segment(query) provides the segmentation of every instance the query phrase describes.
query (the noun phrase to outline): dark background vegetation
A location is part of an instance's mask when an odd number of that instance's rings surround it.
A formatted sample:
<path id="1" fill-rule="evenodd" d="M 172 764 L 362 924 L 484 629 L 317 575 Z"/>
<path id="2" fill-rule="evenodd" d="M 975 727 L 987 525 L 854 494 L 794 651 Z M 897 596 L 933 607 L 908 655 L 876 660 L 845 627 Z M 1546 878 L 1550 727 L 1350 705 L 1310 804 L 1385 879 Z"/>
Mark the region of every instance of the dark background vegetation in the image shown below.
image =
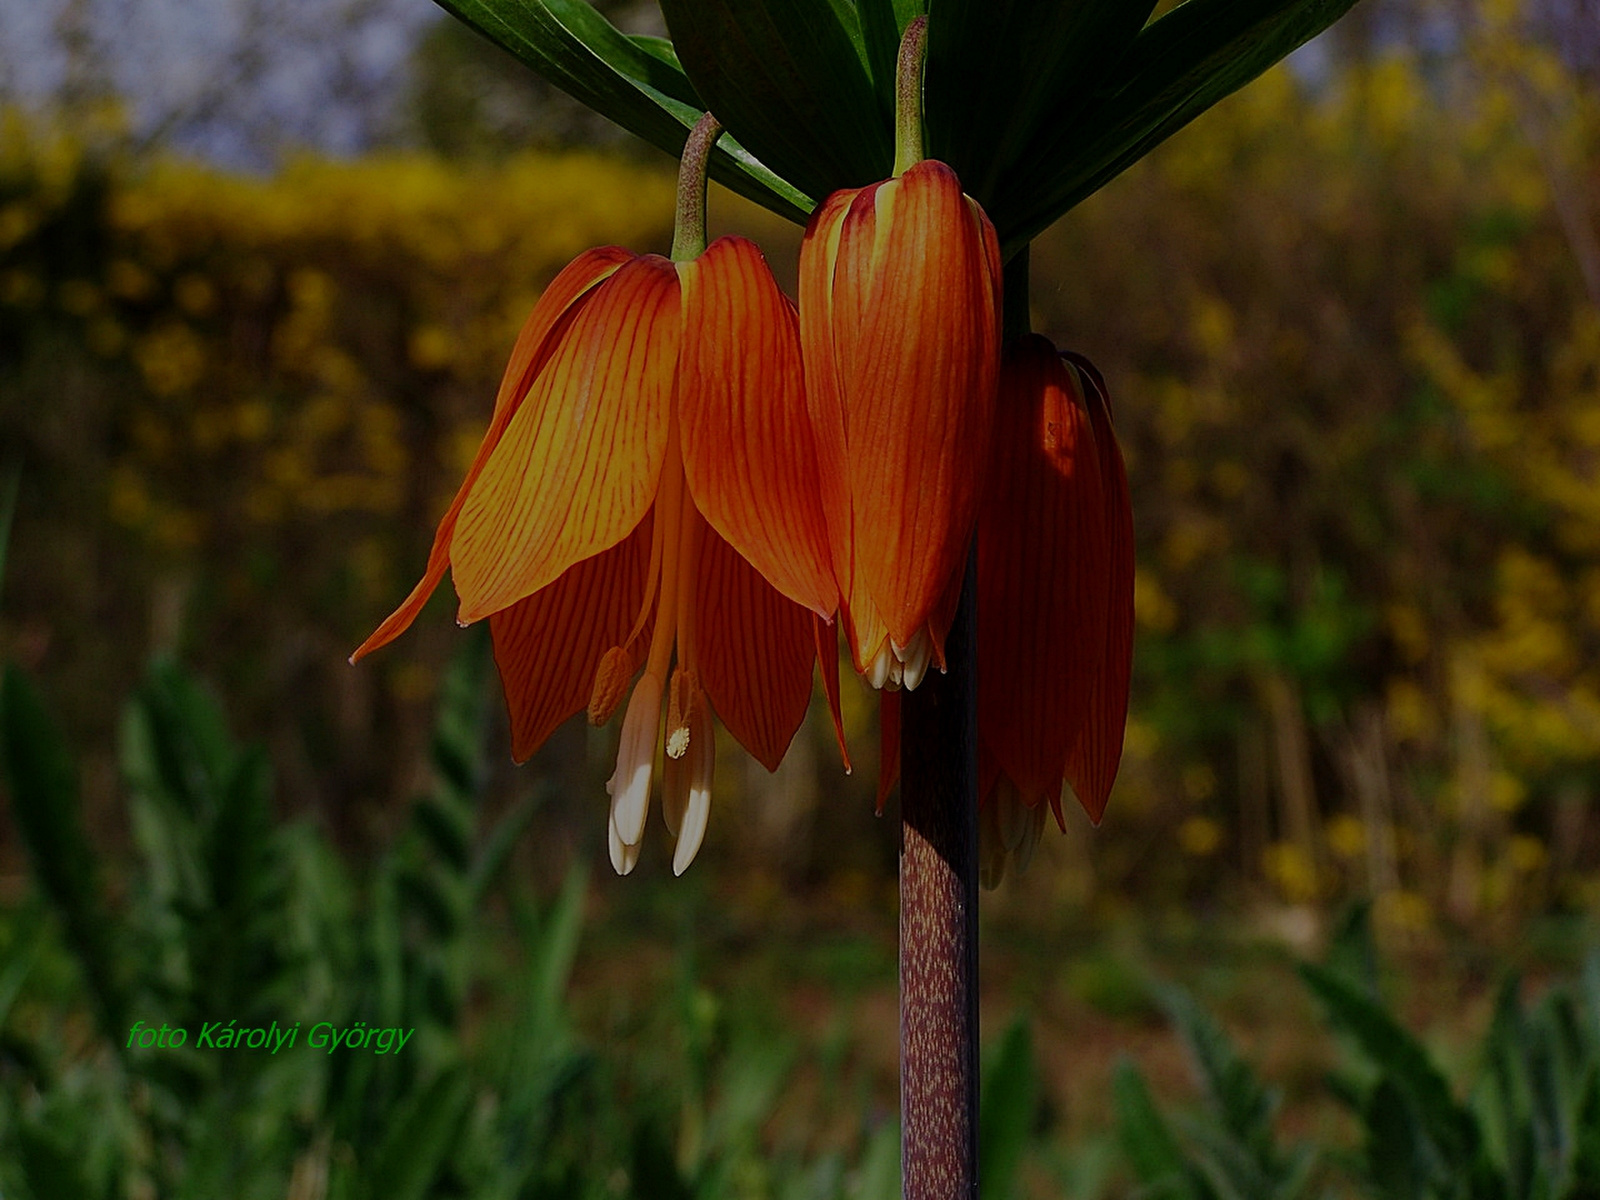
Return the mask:
<path id="1" fill-rule="evenodd" d="M 686 879 L 671 879 L 663 834 L 626 881 L 603 872 L 603 790 L 616 735 L 570 724 L 527 766 L 512 768 L 493 683 L 457 661 L 470 641 L 441 598 L 401 642 L 352 669 L 344 658 L 415 581 L 437 518 L 480 434 L 507 346 L 544 282 L 586 245 L 666 248 L 672 164 L 607 127 L 453 24 L 382 4 L 212 6 L 180 74 L 146 75 L 117 46 L 160 42 L 162 5 L 65 0 L 31 28 L 6 17 L 0 124 L 0 469 L 21 472 L 0 603 L 0 648 L 71 746 L 98 914 L 112 948 L 82 941 L 40 862 L 13 771 L 0 811 L 1 1164 L 75 1102 L 108 1117 L 111 1141 L 48 1151 L 106 1172 L 103 1195 L 358 1195 L 405 1175 L 423 1195 L 545 1194 L 511 1169 L 382 1164 L 381 1136 L 426 1107 L 461 1123 L 394 1138 L 480 1148 L 482 1162 L 515 1160 L 493 1105 L 546 1105 L 545 1187 L 624 1194 L 652 1178 L 718 1194 L 876 1194 L 893 1159 L 895 821 L 874 818 L 875 716 L 864 691 L 845 687 L 855 774 L 842 774 L 819 712 L 773 777 L 724 740 L 708 845 Z M 1019 1189 L 1122 1194 L 1166 1160 L 1130 1135 L 1138 1098 L 1118 1055 L 1143 1063 L 1163 1104 L 1194 1102 L 1171 1018 L 1189 1012 L 1151 982 L 1179 981 L 1213 1007 L 1284 1101 L 1268 1129 L 1330 1146 L 1303 1186 L 1326 1187 L 1367 1136 L 1322 1084 L 1338 1054 L 1292 964 L 1350 946 L 1357 903 L 1388 968 L 1383 992 L 1463 1097 L 1495 1076 L 1486 1030 L 1509 1027 L 1501 980 L 1576 978 L 1600 909 L 1600 15 L 1593 3 L 1368 1 L 1326 36 L 1197 123 L 1042 236 L 1033 254 L 1034 325 L 1105 372 L 1132 481 L 1139 549 L 1136 676 L 1127 755 L 1104 825 L 1049 832 L 1031 871 L 984 898 L 985 1024 L 1020 1106 Z M 371 1020 L 384 977 L 424 988 L 389 1011 L 434 1029 L 433 1047 L 377 1082 L 331 1079 L 303 1064 L 274 1084 L 196 1059 L 175 1079 L 114 1049 L 109 1017 L 162 1021 L 186 1004 Z M 226 824 L 234 783 L 168 811 L 178 843 L 271 845 L 267 864 L 193 867 L 193 880 L 257 879 L 264 893 L 228 911 L 214 890 L 174 893 L 150 830 L 161 789 L 139 777 L 127 723 L 165 703 L 176 745 L 210 720 L 258 752 L 243 832 Z M 724 194 L 713 196 L 712 231 L 754 235 L 791 291 L 799 230 Z M 263 959 L 234 967 L 229 998 L 195 996 L 211 946 L 248 938 L 250 912 L 276 914 Z M 206 1176 L 203 1124 L 281 1110 L 273 1135 Z M 460 779 L 438 746 L 450 685 L 489 701 Z M 579 1091 L 493 1076 L 513 1042 Z M 463 879 L 395 892 L 391 882 L 433 854 Z M 631 31 L 660 31 L 652 5 L 607 10 Z M 460 791 L 445 827 L 413 798 Z M 513 1015 L 542 969 L 543 1017 Z"/>

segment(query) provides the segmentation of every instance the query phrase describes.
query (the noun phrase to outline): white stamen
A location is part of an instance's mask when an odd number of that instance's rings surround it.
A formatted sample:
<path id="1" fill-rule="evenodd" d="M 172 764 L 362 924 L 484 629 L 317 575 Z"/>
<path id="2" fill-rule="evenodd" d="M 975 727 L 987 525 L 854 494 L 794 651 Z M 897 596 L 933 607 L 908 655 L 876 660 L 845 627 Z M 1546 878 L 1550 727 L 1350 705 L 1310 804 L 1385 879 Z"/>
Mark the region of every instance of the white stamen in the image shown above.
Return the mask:
<path id="1" fill-rule="evenodd" d="M 979 830 L 979 883 L 986 890 L 995 890 L 1003 879 L 1006 856 L 1006 851 L 999 832 L 997 817 L 997 796 L 991 794 L 987 802 L 981 805 L 978 822 Z"/>
<path id="2" fill-rule="evenodd" d="M 868 668 L 866 679 L 874 689 L 895 691 L 900 689 L 903 671 L 902 665 L 892 648 L 890 643 L 887 639 L 880 648 Z"/>
<path id="3" fill-rule="evenodd" d="M 637 842 L 631 845 L 624 844 L 620 837 L 614 820 L 608 820 L 608 846 L 613 867 L 619 876 L 626 876 L 635 868 L 639 857 L 640 846 Z"/>
<path id="4" fill-rule="evenodd" d="M 661 717 L 662 680 L 647 670 L 636 685 L 625 714 L 619 748 L 616 770 L 606 786 L 611 798 L 610 818 L 613 832 L 624 846 L 636 847 L 642 837 L 648 805 L 655 748 Z"/>
<path id="5" fill-rule="evenodd" d="M 712 779 L 715 763 L 715 745 L 711 719 L 703 704 L 695 706 L 691 716 L 691 732 L 687 759 L 686 800 L 673 861 L 674 875 L 681 876 L 695 858 L 702 843 L 708 822 L 711 800 Z"/>
<path id="6" fill-rule="evenodd" d="M 1039 843 L 1045 823 L 1045 804 L 1041 803 L 1028 812 L 1029 817 L 1022 840 L 1015 849 L 1016 873 L 1020 876 L 1028 867 Z"/>
<path id="7" fill-rule="evenodd" d="M 908 691 L 915 690 L 924 677 L 932 657 L 932 644 L 927 628 L 920 628 L 905 648 L 895 647 L 895 653 L 902 665 L 903 687 Z"/>
<path id="8" fill-rule="evenodd" d="M 1005 849 L 1008 853 L 1015 852 L 1025 837 L 1032 815 L 1017 787 L 1006 777 L 1002 776 L 997 783 L 992 802 L 996 809 L 997 826 Z"/>

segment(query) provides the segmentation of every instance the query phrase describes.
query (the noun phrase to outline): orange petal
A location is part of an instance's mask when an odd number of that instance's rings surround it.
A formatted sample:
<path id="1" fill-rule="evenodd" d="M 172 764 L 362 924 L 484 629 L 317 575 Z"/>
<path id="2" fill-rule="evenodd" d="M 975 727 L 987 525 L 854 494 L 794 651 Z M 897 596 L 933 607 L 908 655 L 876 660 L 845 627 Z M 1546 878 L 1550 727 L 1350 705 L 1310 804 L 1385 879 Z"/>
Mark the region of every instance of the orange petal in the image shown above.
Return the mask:
<path id="1" fill-rule="evenodd" d="M 1102 651 L 1090 677 L 1084 723 L 1067 757 L 1066 776 L 1091 819 L 1098 823 L 1104 811 L 1120 763 L 1129 697 L 1134 618 L 1134 540 L 1130 495 L 1125 466 L 1111 422 L 1108 394 L 1101 374 L 1080 355 L 1066 355 L 1082 378 L 1099 457 L 1103 490 L 1107 546 L 1104 587 L 1108 600 L 1108 617 Z"/>
<path id="2" fill-rule="evenodd" d="M 900 745 L 902 692 L 884 690 L 879 692 L 880 700 L 880 741 L 879 780 L 876 802 L 876 813 L 881 816 L 888 796 L 897 782 L 900 774 Z"/>
<path id="3" fill-rule="evenodd" d="M 561 271 L 546 288 L 519 333 L 499 389 L 490 426 L 457 493 L 437 529 L 424 575 L 407 598 L 350 657 L 352 663 L 397 637 L 411 624 L 443 577 L 449 563 L 450 545 L 457 518 L 467 495 L 530 386 L 535 374 L 548 356 L 552 331 L 570 319 L 569 310 L 594 286 L 610 276 L 632 253 L 619 247 L 609 246 L 586 251 Z"/>
<path id="4" fill-rule="evenodd" d="M 835 297 L 834 280 L 838 243 L 843 221 L 857 192 L 846 190 L 833 193 L 813 213 L 802 242 L 799 270 L 800 303 L 799 313 L 805 397 L 815 440 L 818 478 L 835 576 L 846 605 L 853 579 L 849 484 L 847 471 L 845 411 L 833 316 Z M 851 322 L 841 322 L 848 333 Z"/>
<path id="5" fill-rule="evenodd" d="M 793 304 L 782 294 L 757 246 L 743 238 L 719 238 L 695 261 L 677 264 L 682 290 L 684 337 L 680 362 L 678 412 L 684 467 L 690 493 L 706 520 L 783 595 L 829 620 L 839 606 L 819 485 L 816 450 L 803 387 L 798 320 Z"/>
<path id="6" fill-rule="evenodd" d="M 838 634 L 836 627 L 813 614 L 813 629 L 818 666 L 829 711 L 841 755 L 842 764 L 847 775 L 852 769 L 844 733 L 840 693 Z"/>
<path id="7" fill-rule="evenodd" d="M 979 722 L 984 744 L 1030 806 L 1059 790 L 1068 752 L 1084 725 L 1091 682 L 1102 658 L 1107 617 L 1105 493 L 1090 415 L 1080 404 L 1077 377 L 1046 338 L 1031 334 L 1009 347 L 1001 378 L 989 488 L 978 528 L 978 590 Z"/>
<path id="8" fill-rule="evenodd" d="M 595 557 L 576 564 L 550 586 L 489 616 L 495 654 L 510 717 L 513 758 L 520 763 L 532 755 L 564 720 L 587 706 L 601 657 L 628 637 L 643 601 L 651 539 L 651 522 L 648 517 L 628 539 Z M 642 664 L 651 633 L 648 625 L 630 655 L 630 674 Z"/>
<path id="9" fill-rule="evenodd" d="M 477 620 L 547 586 L 574 564 L 616 544 L 639 524 L 654 498 L 666 447 L 678 353 L 680 315 L 677 274 L 669 260 L 651 255 L 629 261 L 599 287 L 559 339 L 464 502 L 450 552 L 462 623 Z"/>
<path id="10" fill-rule="evenodd" d="M 945 165 L 927 160 L 857 198 L 843 225 L 835 284 L 848 299 L 852 271 L 868 263 L 870 288 L 861 310 L 861 327 L 843 376 L 855 563 L 896 644 L 904 646 L 927 624 L 950 580 L 964 565 L 987 463 L 998 365 L 999 259 L 993 228 Z M 940 658 L 947 628 L 931 629 Z"/>
<path id="11" fill-rule="evenodd" d="M 775 770 L 803 719 L 811 697 L 814 638 L 807 610 L 781 596 L 712 529 L 706 528 L 701 545 L 695 604 L 697 633 L 696 662 L 702 684 L 718 716 L 732 735 L 769 770 Z"/>

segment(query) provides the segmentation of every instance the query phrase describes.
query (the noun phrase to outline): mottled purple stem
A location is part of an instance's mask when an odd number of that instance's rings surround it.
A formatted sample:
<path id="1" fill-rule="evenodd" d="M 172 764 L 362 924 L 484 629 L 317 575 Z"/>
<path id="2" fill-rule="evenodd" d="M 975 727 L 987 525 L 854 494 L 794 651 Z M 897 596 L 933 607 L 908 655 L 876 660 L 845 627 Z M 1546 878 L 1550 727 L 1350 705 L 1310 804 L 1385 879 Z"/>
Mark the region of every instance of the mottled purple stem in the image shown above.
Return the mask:
<path id="1" fill-rule="evenodd" d="M 978 1194 L 977 789 L 974 558 L 969 561 L 957 616 L 946 643 L 948 672 L 931 671 L 917 690 L 903 697 L 901 754 L 900 965 L 902 1158 L 903 1196 L 909 1200 L 975 1200 Z"/>

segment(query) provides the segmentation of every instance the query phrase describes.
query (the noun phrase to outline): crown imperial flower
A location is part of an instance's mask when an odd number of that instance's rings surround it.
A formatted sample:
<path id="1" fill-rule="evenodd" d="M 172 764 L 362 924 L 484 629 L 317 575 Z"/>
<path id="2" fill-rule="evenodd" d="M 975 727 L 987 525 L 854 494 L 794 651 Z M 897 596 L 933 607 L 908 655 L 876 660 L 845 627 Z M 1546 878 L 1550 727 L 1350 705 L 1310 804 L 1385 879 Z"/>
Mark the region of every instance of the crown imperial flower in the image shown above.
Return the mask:
<path id="1" fill-rule="evenodd" d="M 832 566 L 840 585 L 854 665 L 875 687 L 915 687 L 932 659 L 941 665 L 987 464 L 997 371 L 1000 264 L 994 230 L 976 202 L 964 195 L 953 171 L 935 160 L 922 160 L 897 177 L 865 188 L 835 192 L 814 213 L 801 246 L 800 319 L 808 403 L 815 425 Z"/>
<path id="2" fill-rule="evenodd" d="M 1130 680 L 1133 615 L 1133 536 L 1128 484 L 1112 426 L 1104 381 L 1086 359 L 1059 355 L 1047 338 L 1029 334 L 1008 347 L 1001 371 L 990 480 L 978 524 L 977 625 L 981 872 L 988 886 L 997 884 L 1009 857 L 1024 868 L 1043 827 L 1045 802 L 1063 827 L 1062 798 L 1070 790 L 1096 823 L 1104 810 L 1120 759 Z"/>
<path id="3" fill-rule="evenodd" d="M 715 757 L 712 712 L 760 762 L 775 770 L 803 717 L 810 698 L 815 626 L 838 608 L 800 374 L 798 318 L 753 242 L 725 237 L 703 250 L 704 143 L 698 149 L 699 232 L 675 242 L 682 262 L 608 247 L 583 253 L 554 279 L 525 324 L 505 373 L 488 433 L 437 532 L 423 580 L 356 653 L 357 659 L 403 632 L 450 568 L 464 624 L 488 617 L 511 718 L 514 757 L 525 760 L 564 719 L 585 707 L 596 724 L 609 719 L 642 669 L 625 707 L 616 771 L 610 781 L 610 857 L 620 874 L 636 865 L 647 813 L 658 737 L 665 749 L 663 810 L 677 841 L 673 868 L 680 874 L 696 854 L 706 827 Z"/>

